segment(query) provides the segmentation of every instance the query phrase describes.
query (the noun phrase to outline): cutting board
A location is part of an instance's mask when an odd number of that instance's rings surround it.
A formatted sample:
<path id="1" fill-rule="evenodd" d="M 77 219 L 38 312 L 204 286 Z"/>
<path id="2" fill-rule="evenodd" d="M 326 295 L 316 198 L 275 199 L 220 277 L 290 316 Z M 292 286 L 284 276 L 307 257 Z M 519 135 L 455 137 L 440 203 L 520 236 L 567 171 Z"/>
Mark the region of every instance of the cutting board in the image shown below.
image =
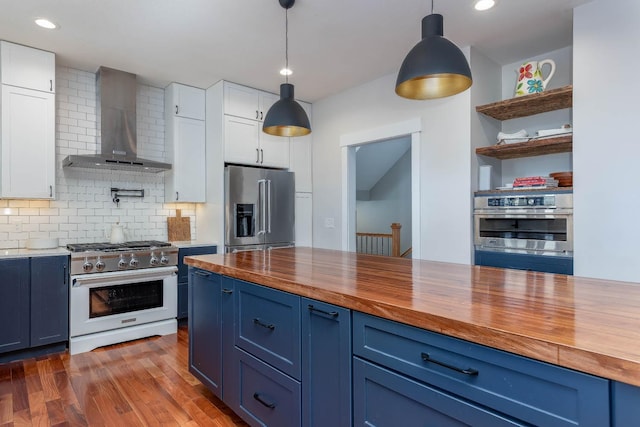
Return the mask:
<path id="1" fill-rule="evenodd" d="M 190 224 L 190 217 L 181 217 L 181 210 L 176 208 L 176 217 L 167 217 L 168 237 L 168 241 L 191 241 Z"/>

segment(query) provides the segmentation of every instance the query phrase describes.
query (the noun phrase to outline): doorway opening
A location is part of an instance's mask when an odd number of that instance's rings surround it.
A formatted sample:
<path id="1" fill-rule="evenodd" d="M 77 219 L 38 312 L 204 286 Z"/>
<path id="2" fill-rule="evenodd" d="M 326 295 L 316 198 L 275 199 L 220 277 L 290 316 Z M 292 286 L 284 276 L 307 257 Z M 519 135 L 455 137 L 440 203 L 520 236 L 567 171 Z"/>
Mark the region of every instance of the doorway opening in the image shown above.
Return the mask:
<path id="1" fill-rule="evenodd" d="M 405 216 L 406 226 L 402 224 L 409 233 L 404 242 L 411 245 L 411 258 L 420 258 L 420 238 L 421 234 L 420 219 L 420 170 L 419 165 L 420 153 L 420 119 L 414 119 L 404 122 L 396 123 L 391 125 L 343 135 L 341 139 L 342 154 L 343 202 L 342 225 L 342 249 L 349 251 L 357 251 L 357 246 L 356 234 L 358 230 L 358 152 L 362 150 L 372 155 L 381 154 L 387 144 L 387 151 L 401 151 L 403 145 L 410 147 L 398 156 L 389 169 L 390 175 L 384 185 L 389 186 L 394 175 L 400 175 L 398 169 L 409 162 L 410 168 L 410 195 L 404 196 L 408 203 L 400 209 L 407 211 Z M 361 161 L 360 169 L 367 169 L 366 162 Z M 360 216 L 360 223 L 370 221 Z M 381 203 L 381 205 L 389 204 L 388 200 Z M 363 155 L 362 159 L 371 158 Z M 380 193 L 384 193 L 383 189 L 379 189 Z M 360 203 L 360 210 L 364 205 Z M 392 170 L 396 166 L 396 171 Z"/>

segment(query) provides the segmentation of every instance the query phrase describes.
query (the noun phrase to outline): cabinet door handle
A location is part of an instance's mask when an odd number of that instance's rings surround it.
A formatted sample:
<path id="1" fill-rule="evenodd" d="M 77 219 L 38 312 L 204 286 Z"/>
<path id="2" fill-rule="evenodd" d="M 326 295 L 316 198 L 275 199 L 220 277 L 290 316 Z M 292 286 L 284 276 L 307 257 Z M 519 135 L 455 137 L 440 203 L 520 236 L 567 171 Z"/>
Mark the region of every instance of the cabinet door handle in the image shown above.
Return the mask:
<path id="1" fill-rule="evenodd" d="M 205 272 L 198 270 L 197 270 L 193 273 L 195 274 L 202 277 L 208 277 L 212 274 L 211 273 Z"/>
<path id="2" fill-rule="evenodd" d="M 272 331 L 275 330 L 275 325 L 273 324 L 268 324 L 263 322 L 258 318 L 254 318 L 253 320 L 254 324 L 255 324 L 270 330 Z"/>
<path id="3" fill-rule="evenodd" d="M 50 90 L 52 93 L 53 89 L 53 82 L 51 78 L 50 80 Z"/>
<path id="4" fill-rule="evenodd" d="M 259 112 L 260 111 L 256 110 L 256 119 L 259 119 Z"/>
<path id="5" fill-rule="evenodd" d="M 466 375 L 475 376 L 479 374 L 478 370 L 470 368 L 460 368 L 438 360 L 431 358 L 429 354 L 422 352 L 421 355 L 422 360 L 426 362 L 430 362 L 444 367 Z"/>
<path id="6" fill-rule="evenodd" d="M 275 403 L 271 403 L 266 401 L 261 397 L 259 393 L 257 393 L 257 392 L 253 394 L 254 399 L 256 400 L 262 404 L 266 407 L 270 409 L 275 409 L 276 407 Z"/>
<path id="7" fill-rule="evenodd" d="M 260 160 L 260 164 L 263 164 L 264 158 L 264 154 L 263 149 L 260 149 L 261 158 Z"/>
<path id="8" fill-rule="evenodd" d="M 67 266 L 65 263 L 63 266 L 63 283 L 66 287 L 68 285 L 68 281 Z"/>
<path id="9" fill-rule="evenodd" d="M 332 312 L 327 311 L 317 308 L 310 304 L 308 306 L 309 311 L 316 312 L 330 317 L 337 318 L 340 314 L 336 311 L 330 311 Z"/>
<path id="10" fill-rule="evenodd" d="M 179 199 L 179 192 L 176 191 L 176 201 L 180 200 Z"/>
<path id="11" fill-rule="evenodd" d="M 179 114 L 179 107 L 177 104 L 175 107 L 175 113 L 176 115 Z"/>
<path id="12" fill-rule="evenodd" d="M 53 186 L 51 185 L 49 186 L 50 192 L 49 197 L 53 197 Z"/>
<path id="13" fill-rule="evenodd" d="M 225 294 L 229 295 L 233 293 L 233 290 L 231 289 L 224 288 L 223 287 L 222 292 Z"/>
<path id="14" fill-rule="evenodd" d="M 260 120 L 263 120 L 263 113 L 261 110 L 260 115 Z"/>
<path id="15" fill-rule="evenodd" d="M 256 148 L 256 163 L 259 163 L 260 161 L 260 153 L 258 148 Z"/>

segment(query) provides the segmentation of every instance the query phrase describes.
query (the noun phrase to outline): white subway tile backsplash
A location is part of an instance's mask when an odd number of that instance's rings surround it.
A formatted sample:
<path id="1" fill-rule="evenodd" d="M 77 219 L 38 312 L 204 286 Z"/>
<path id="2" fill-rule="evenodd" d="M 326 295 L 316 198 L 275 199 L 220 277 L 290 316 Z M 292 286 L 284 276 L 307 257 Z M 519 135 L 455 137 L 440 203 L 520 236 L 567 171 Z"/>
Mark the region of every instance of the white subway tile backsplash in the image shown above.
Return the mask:
<path id="1" fill-rule="evenodd" d="M 106 241 L 112 225 L 117 222 L 125 226 L 128 239 L 143 240 L 167 240 L 166 217 L 175 215 L 175 208 L 182 209 L 182 216 L 192 217 L 192 235 L 195 239 L 195 204 L 164 204 L 164 174 L 150 174 L 134 172 L 70 169 L 62 169 L 62 161 L 67 155 L 82 154 L 94 154 L 100 151 L 100 142 L 95 79 L 95 74 L 66 67 L 56 67 L 56 201 L 0 200 L 0 249 L 24 247 L 28 238 L 58 237 L 62 246 L 68 243 Z M 137 95 L 138 156 L 166 162 L 164 140 L 164 89 L 138 84 Z M 144 198 L 121 198 L 118 206 L 113 202 L 111 188 L 144 190 Z"/>

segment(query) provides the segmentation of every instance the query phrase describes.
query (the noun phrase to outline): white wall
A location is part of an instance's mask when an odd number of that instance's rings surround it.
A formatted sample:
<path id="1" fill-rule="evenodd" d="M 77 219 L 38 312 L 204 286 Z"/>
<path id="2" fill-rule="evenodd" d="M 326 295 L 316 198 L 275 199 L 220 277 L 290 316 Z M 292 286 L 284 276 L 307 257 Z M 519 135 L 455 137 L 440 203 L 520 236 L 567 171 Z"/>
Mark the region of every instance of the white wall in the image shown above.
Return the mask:
<path id="1" fill-rule="evenodd" d="M 85 242 L 106 241 L 105 230 L 118 221 L 126 227 L 128 239 L 143 240 L 150 239 L 167 240 L 166 216 L 173 215 L 175 206 L 183 208 L 183 216 L 194 215 L 194 204 L 165 205 L 163 173 L 149 174 L 137 172 L 107 171 L 88 171 L 84 169 L 62 169 L 62 161 L 68 154 L 93 154 L 100 151 L 100 141 L 97 130 L 95 74 L 64 67 L 56 68 L 56 201 L 30 200 L 0 200 L 0 248 L 25 247 L 28 238 L 59 238 L 62 246 L 72 242 Z M 137 118 L 138 156 L 164 162 L 164 90 L 138 84 L 137 97 Z M 110 187 L 145 190 L 145 197 L 141 199 L 122 198 L 118 208 L 112 201 Z M 192 220 L 192 236 L 195 236 L 195 221 Z"/>
<path id="2" fill-rule="evenodd" d="M 433 260 L 463 263 L 470 263 L 470 247 L 472 240 L 470 220 L 471 211 L 470 186 L 471 161 L 470 156 L 470 91 L 443 99 L 426 101 L 407 100 L 396 95 L 394 91 L 396 77 L 395 73 L 350 89 L 314 103 L 313 171 L 314 209 L 313 215 L 314 225 L 314 247 L 341 249 L 341 196 L 342 192 L 340 135 L 357 132 L 418 118 L 422 124 L 420 165 L 421 171 L 422 226 L 421 235 L 422 258 Z M 334 218 L 335 228 L 324 227 L 326 218 Z"/>
<path id="3" fill-rule="evenodd" d="M 574 91 L 573 98 L 574 136 L 573 159 L 574 171 L 575 249 L 574 270 L 576 275 L 583 276 L 640 282 L 639 258 L 640 228 L 638 221 L 640 210 L 640 144 L 638 134 L 640 87 L 635 78 L 635 71 L 640 69 L 640 56 L 638 52 L 640 4 L 637 0 L 596 0 L 574 9 Z"/>
<path id="4" fill-rule="evenodd" d="M 400 231 L 401 253 L 411 246 L 411 204 L 412 200 L 411 185 L 411 150 L 408 150 L 373 187 L 369 192 L 370 200 L 360 200 L 356 201 L 357 232 L 384 233 L 391 233 L 390 225 L 395 222 L 400 223 L 402 227 Z"/>

